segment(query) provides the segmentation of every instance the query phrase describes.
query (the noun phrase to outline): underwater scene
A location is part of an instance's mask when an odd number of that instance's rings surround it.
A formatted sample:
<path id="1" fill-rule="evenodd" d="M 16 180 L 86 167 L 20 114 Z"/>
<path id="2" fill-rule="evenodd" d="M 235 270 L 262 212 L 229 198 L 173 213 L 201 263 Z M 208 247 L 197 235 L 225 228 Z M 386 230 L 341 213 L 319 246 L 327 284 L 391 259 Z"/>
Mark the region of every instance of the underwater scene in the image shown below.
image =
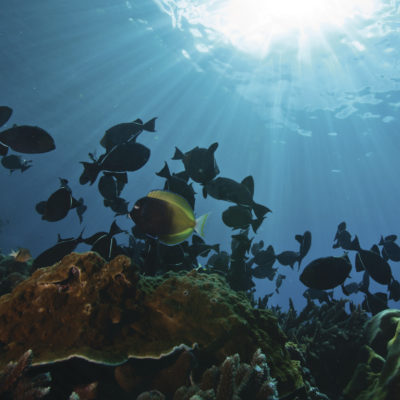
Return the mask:
<path id="1" fill-rule="evenodd" d="M 0 15 L 0 400 L 400 400 L 400 108 L 400 5 L 398 0 L 55 0 L 1 0 Z"/>

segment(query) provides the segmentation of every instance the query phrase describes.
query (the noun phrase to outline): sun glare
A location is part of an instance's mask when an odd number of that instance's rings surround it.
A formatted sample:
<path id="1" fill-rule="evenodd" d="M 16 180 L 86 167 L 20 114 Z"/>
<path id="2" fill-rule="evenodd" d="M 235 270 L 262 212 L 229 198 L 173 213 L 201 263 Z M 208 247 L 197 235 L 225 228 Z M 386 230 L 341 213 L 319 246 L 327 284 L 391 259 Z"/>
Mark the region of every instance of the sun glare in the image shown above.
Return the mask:
<path id="1" fill-rule="evenodd" d="M 322 35 L 329 30 L 345 30 L 358 18 L 366 19 L 371 17 L 376 11 L 378 2 L 383 0 L 190 0 L 179 0 L 173 3 L 178 20 L 184 18 L 193 25 L 199 24 L 220 36 L 235 47 L 247 52 L 262 55 L 267 54 L 271 44 L 285 40 L 289 43 L 294 40 L 309 41 L 314 40 L 315 36 Z"/>

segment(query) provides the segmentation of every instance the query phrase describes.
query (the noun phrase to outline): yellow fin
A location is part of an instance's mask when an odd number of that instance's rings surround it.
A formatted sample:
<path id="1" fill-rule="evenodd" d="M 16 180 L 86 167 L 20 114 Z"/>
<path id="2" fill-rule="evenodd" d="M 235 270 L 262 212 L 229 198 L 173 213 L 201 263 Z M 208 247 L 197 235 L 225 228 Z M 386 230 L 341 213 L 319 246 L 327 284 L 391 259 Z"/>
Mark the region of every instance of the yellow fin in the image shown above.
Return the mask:
<path id="1" fill-rule="evenodd" d="M 190 205 L 185 198 L 177 194 L 168 191 L 156 190 L 157 191 L 152 191 L 146 196 L 159 199 L 165 201 L 174 205 L 178 207 L 183 210 L 190 220 L 195 221 L 194 213 Z"/>
<path id="2" fill-rule="evenodd" d="M 174 245 L 182 242 L 191 235 L 194 229 L 195 228 L 189 228 L 185 230 L 176 234 L 166 235 L 159 236 L 159 240 L 163 243 L 167 245 Z"/>
<path id="3" fill-rule="evenodd" d="M 195 228 L 194 228 L 199 235 L 203 237 L 204 237 L 204 226 L 207 219 L 209 215 L 209 213 L 207 213 L 203 215 L 196 219 L 196 224 Z"/>

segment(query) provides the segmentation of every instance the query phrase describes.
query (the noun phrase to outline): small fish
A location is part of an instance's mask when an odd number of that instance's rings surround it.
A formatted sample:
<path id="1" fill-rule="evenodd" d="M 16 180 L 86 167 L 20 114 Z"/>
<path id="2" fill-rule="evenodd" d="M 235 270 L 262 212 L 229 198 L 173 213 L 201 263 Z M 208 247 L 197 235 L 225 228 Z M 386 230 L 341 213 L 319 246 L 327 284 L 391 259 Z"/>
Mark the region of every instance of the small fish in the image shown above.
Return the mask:
<path id="1" fill-rule="evenodd" d="M 122 233 L 127 233 L 118 226 L 114 220 L 110 227 L 109 232 L 99 232 L 95 234 L 90 237 L 83 240 L 86 244 L 91 244 L 91 251 L 96 252 L 101 255 L 104 259 L 109 260 L 113 259 L 119 252 L 119 247 L 114 237 L 116 235 Z"/>
<path id="2" fill-rule="evenodd" d="M 311 246 L 312 237 L 310 231 L 305 231 L 303 235 L 298 234 L 294 237 L 299 243 L 300 245 L 298 263 L 298 270 L 300 269 L 300 265 L 302 260 L 307 254 Z"/>
<path id="3" fill-rule="evenodd" d="M 254 189 L 254 182 L 252 176 L 248 176 L 240 183 L 229 178 L 219 177 L 207 183 L 203 186 L 203 196 L 206 198 L 208 194 L 212 197 L 218 200 L 222 200 L 232 202 L 241 205 L 248 206 L 252 208 L 257 218 L 260 219 L 264 217 L 267 213 L 272 211 L 268 207 L 255 203 L 253 199 Z"/>
<path id="4" fill-rule="evenodd" d="M 300 276 L 300 280 L 302 283 L 310 288 L 323 290 L 332 289 L 342 284 L 349 275 L 352 267 L 347 254 L 345 254 L 341 257 L 325 257 L 316 259 L 307 265 Z"/>
<path id="5" fill-rule="evenodd" d="M 259 228 L 265 217 L 257 219 L 252 219 L 252 212 L 250 207 L 240 205 L 236 205 L 230 207 L 222 213 L 222 218 L 223 222 L 229 227 L 236 229 L 240 229 L 247 228 L 250 224 L 255 234 Z"/>
<path id="6" fill-rule="evenodd" d="M 84 170 L 80 177 L 79 181 L 82 185 L 88 183 L 93 184 L 97 178 L 100 171 L 120 172 L 135 171 L 143 167 L 147 162 L 150 156 L 150 149 L 143 145 L 132 140 L 132 141 L 115 146 L 108 153 L 104 154 L 97 159 L 96 160 L 92 154 L 89 154 L 93 162 L 92 163 L 86 162 L 81 162 L 84 168 Z"/>
<path id="7" fill-rule="evenodd" d="M 386 260 L 396 261 L 394 262 L 400 261 L 400 247 L 395 241 L 397 237 L 396 235 L 391 235 L 384 238 L 383 239 L 382 235 L 380 240 L 379 245 L 383 246 L 382 253 L 383 258 Z"/>
<path id="8" fill-rule="evenodd" d="M 392 299 L 397 302 L 398 301 L 400 300 L 400 284 L 397 280 L 393 279 L 389 285 L 389 299 Z"/>
<path id="9" fill-rule="evenodd" d="M 61 188 L 51 194 L 47 201 L 42 201 L 36 204 L 36 211 L 42 215 L 42 219 L 47 221 L 52 222 L 58 221 L 66 217 L 70 209 L 77 208 L 78 217 L 82 222 L 82 213 L 86 210 L 86 206 L 83 203 L 83 197 L 77 200 L 73 197 L 70 189 L 67 184 L 68 181 L 64 179 L 60 179 L 61 183 Z"/>
<path id="10" fill-rule="evenodd" d="M 368 291 L 365 296 L 364 300 L 362 303 L 362 308 L 368 312 L 372 312 L 372 315 L 375 315 L 384 310 L 388 308 L 388 303 L 387 294 L 385 293 L 380 292 L 374 293 L 373 294 Z"/>
<path id="11" fill-rule="evenodd" d="M 212 245 L 206 244 L 206 243 L 203 238 L 200 237 L 196 235 L 192 235 L 192 243 L 189 247 L 189 244 L 185 249 L 192 259 L 194 259 L 199 256 L 206 257 L 207 257 L 210 251 L 212 250 L 217 253 L 219 253 L 219 244 Z"/>
<path id="12" fill-rule="evenodd" d="M 118 216 L 125 215 L 129 214 L 128 206 L 129 204 L 126 200 L 120 197 L 116 197 L 118 198 L 110 199 L 104 199 L 103 203 L 105 207 L 109 207 L 110 208 L 115 212 L 115 216 Z"/>
<path id="13" fill-rule="evenodd" d="M 219 169 L 215 160 L 214 153 L 218 147 L 218 143 L 213 143 L 208 149 L 196 147 L 185 153 L 183 153 L 176 147 L 175 153 L 172 159 L 175 160 L 182 160 L 186 171 L 190 178 L 203 185 L 215 178 L 219 173 Z"/>
<path id="14" fill-rule="evenodd" d="M 270 244 L 266 250 L 261 250 L 256 253 L 254 257 L 254 262 L 258 265 L 271 265 L 271 266 L 275 263 L 276 257 L 273 246 L 271 245 Z"/>
<path id="15" fill-rule="evenodd" d="M 280 264 L 284 266 L 290 266 L 293 270 L 295 262 L 299 261 L 300 253 L 292 251 L 284 251 L 276 256 L 277 259 Z"/>
<path id="16" fill-rule="evenodd" d="M 167 191 L 157 190 L 151 192 L 145 197 L 138 200 L 129 215 L 141 231 L 153 237 L 157 237 L 162 243 L 169 245 L 177 244 L 183 241 L 191 235 L 195 231 L 203 236 L 204 225 L 208 215 L 208 213 L 196 219 L 193 211 L 188 202 L 182 196 Z"/>
<path id="17" fill-rule="evenodd" d="M 15 261 L 22 262 L 26 262 L 33 258 L 32 257 L 29 250 L 25 248 L 20 248 L 16 251 L 11 251 L 9 255 L 15 259 Z"/>
<path id="18" fill-rule="evenodd" d="M 230 259 L 230 255 L 225 251 L 221 251 L 220 253 L 214 254 L 210 256 L 207 262 L 207 265 L 212 266 L 214 270 L 215 269 L 222 272 L 227 273 L 229 268 Z"/>
<path id="19" fill-rule="evenodd" d="M 10 174 L 11 173 L 15 171 L 20 169 L 21 173 L 25 171 L 31 167 L 30 162 L 31 164 L 32 160 L 28 160 L 22 159 L 22 157 L 18 155 L 7 155 L 9 156 L 4 156 L 1 160 L 1 164 L 6 168 L 10 170 Z"/>
<path id="20" fill-rule="evenodd" d="M 392 274 L 390 266 L 384 259 L 372 251 L 364 250 L 360 249 L 356 255 L 356 264 L 358 264 L 358 269 L 367 271 L 371 278 L 377 282 L 385 285 L 389 284 L 392 277 Z"/>
<path id="21" fill-rule="evenodd" d="M 346 285 L 341 285 L 342 289 L 344 295 L 348 296 L 355 293 L 358 293 L 360 289 L 360 284 L 355 282 L 353 282 Z"/>
<path id="22" fill-rule="evenodd" d="M 251 269 L 251 273 L 255 278 L 260 279 L 268 278 L 271 282 L 273 280 L 276 273 L 278 269 L 271 266 L 274 264 L 267 264 L 263 265 L 257 265 L 255 268 Z"/>
<path id="23" fill-rule="evenodd" d="M 39 268 L 50 266 L 61 260 L 64 256 L 72 252 L 76 248 L 78 244 L 83 242 L 82 236 L 83 230 L 78 238 L 61 239 L 53 246 L 46 250 L 36 257 L 33 263 L 32 268 L 32 272 Z"/>
<path id="24" fill-rule="evenodd" d="M 346 229 L 346 224 L 347 223 L 343 222 L 338 225 L 337 231 L 334 238 L 335 242 L 332 247 L 334 248 L 338 248 L 340 247 L 345 250 L 356 250 L 356 251 L 360 249 L 359 241 L 357 235 L 352 241 L 351 239 L 351 235 Z"/>
<path id="25" fill-rule="evenodd" d="M 0 106 L 0 126 L 2 126 L 7 123 L 11 116 L 13 111 L 10 107 L 6 106 Z"/>
<path id="26" fill-rule="evenodd" d="M 189 202 L 190 206 L 194 209 L 195 201 L 195 192 L 192 186 L 192 184 L 188 184 L 183 175 L 184 174 L 171 174 L 167 163 L 166 162 L 162 170 L 155 175 L 165 178 L 166 180 L 164 187 L 164 190 L 172 192 L 182 196 Z"/>
<path id="27" fill-rule="evenodd" d="M 284 279 L 286 279 L 286 276 L 281 274 L 278 274 L 278 276 L 276 280 L 276 287 L 275 292 L 279 294 L 279 288 L 280 288 L 282 284 Z"/>
<path id="28" fill-rule="evenodd" d="M 16 152 L 29 154 L 50 152 L 55 149 L 55 144 L 51 135 L 41 128 L 33 126 L 15 126 L 0 133 L 0 142 L 9 147 Z"/>
<path id="29" fill-rule="evenodd" d="M 156 116 L 144 124 L 141 119 L 136 119 L 135 121 L 127 123 L 121 123 L 114 126 L 107 130 L 104 135 L 100 142 L 101 146 L 105 148 L 108 153 L 114 146 L 122 144 L 127 142 L 131 140 L 135 140 L 140 133 L 144 131 L 155 132 L 155 122 L 157 118 Z"/>
<path id="30" fill-rule="evenodd" d="M 333 291 L 329 292 L 322 290 L 314 289 L 308 288 L 310 289 L 305 290 L 303 294 L 303 296 L 307 299 L 313 300 L 317 299 L 321 305 L 322 302 L 326 302 L 328 304 L 330 304 L 333 297 Z"/>
<path id="31" fill-rule="evenodd" d="M 254 256 L 262 250 L 264 246 L 264 241 L 262 240 L 259 241 L 261 242 L 255 243 L 253 244 L 251 248 L 251 252 L 253 256 Z"/>

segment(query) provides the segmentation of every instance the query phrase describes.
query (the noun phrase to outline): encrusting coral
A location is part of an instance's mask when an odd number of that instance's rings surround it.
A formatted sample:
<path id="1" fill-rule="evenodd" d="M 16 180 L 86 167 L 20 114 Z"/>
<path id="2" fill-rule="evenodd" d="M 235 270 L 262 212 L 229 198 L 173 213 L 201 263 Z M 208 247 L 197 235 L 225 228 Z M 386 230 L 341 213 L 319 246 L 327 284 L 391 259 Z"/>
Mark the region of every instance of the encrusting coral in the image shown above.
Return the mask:
<path id="1" fill-rule="evenodd" d="M 278 390 L 283 394 L 290 393 L 304 385 L 296 362 L 292 362 L 285 347 L 286 337 L 278 325 L 277 319 L 270 311 L 254 309 L 244 293 L 239 293 L 230 289 L 224 278 L 216 274 L 206 274 L 195 271 L 170 272 L 158 277 L 141 276 L 126 256 L 119 256 L 107 263 L 95 253 L 88 252 L 83 254 L 71 253 L 54 266 L 39 269 L 29 278 L 21 283 L 10 293 L 0 297 L 0 368 L 4 367 L 7 362 L 16 358 L 28 348 L 32 348 L 35 355 L 32 365 L 49 365 L 55 361 L 66 362 L 73 357 L 94 363 L 111 366 L 120 366 L 132 359 L 142 359 L 157 360 L 173 352 L 177 346 L 196 347 L 197 371 L 201 373 L 211 365 L 221 363 L 227 357 L 237 353 L 244 362 L 250 362 L 253 352 L 259 348 L 267 355 L 272 376 L 277 380 Z M 97 380 L 92 378 L 86 385 Z M 144 391 L 159 387 L 150 387 Z"/>

